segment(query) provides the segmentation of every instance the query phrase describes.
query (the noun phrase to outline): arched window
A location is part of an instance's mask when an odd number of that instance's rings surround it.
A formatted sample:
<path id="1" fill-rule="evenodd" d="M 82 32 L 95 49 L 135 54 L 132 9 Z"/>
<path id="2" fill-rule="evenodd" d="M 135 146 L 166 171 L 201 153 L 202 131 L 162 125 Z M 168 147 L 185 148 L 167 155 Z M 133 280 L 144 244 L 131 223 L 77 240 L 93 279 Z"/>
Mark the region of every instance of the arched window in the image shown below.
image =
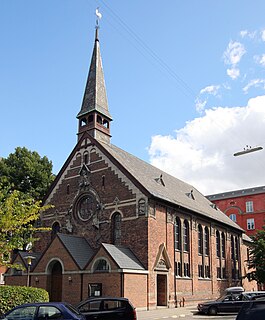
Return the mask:
<path id="1" fill-rule="evenodd" d="M 220 252 L 220 234 L 218 230 L 216 232 L 216 254 L 219 259 L 221 255 Z"/>
<path id="2" fill-rule="evenodd" d="M 181 222 L 179 218 L 177 217 L 175 221 L 175 250 L 181 250 Z"/>
<path id="3" fill-rule="evenodd" d="M 83 126 L 87 125 L 87 119 L 86 118 L 82 118 L 80 122 L 81 126 Z"/>
<path id="4" fill-rule="evenodd" d="M 102 259 L 104 258 L 97 260 L 95 264 L 94 265 L 94 272 L 109 272 L 110 268 L 109 264 L 106 259 Z"/>
<path id="5" fill-rule="evenodd" d="M 112 236 L 113 244 L 119 245 L 120 243 L 121 245 L 121 214 L 118 212 L 117 212 L 113 214 L 112 219 Z"/>
<path id="6" fill-rule="evenodd" d="M 222 232 L 221 237 L 222 251 L 222 258 L 225 259 L 226 254 L 225 250 L 226 251 L 225 239 L 225 235 L 224 232 Z"/>
<path id="7" fill-rule="evenodd" d="M 189 224 L 187 220 L 184 221 L 183 230 L 183 250 L 187 252 L 189 252 Z"/>
<path id="8" fill-rule="evenodd" d="M 210 240 L 209 235 L 209 231 L 208 227 L 205 227 L 204 239 L 204 243 L 205 255 L 208 256 L 209 256 L 209 244 Z"/>
<path id="9" fill-rule="evenodd" d="M 102 117 L 98 115 L 97 116 L 97 123 L 102 124 Z"/>
<path id="10" fill-rule="evenodd" d="M 56 234 L 60 232 L 60 226 L 59 222 L 55 221 L 57 222 L 54 222 L 52 226 L 52 230 L 51 235 L 52 239 L 54 238 Z"/>
<path id="11" fill-rule="evenodd" d="M 203 254 L 203 230 L 201 225 L 199 223 L 198 228 L 198 252 L 199 254 Z"/>
<path id="12" fill-rule="evenodd" d="M 231 234 L 231 259 L 235 259 L 235 249 L 234 238 Z"/>
<path id="13" fill-rule="evenodd" d="M 235 237 L 235 260 L 238 260 L 239 254 L 239 246 L 238 237 Z"/>

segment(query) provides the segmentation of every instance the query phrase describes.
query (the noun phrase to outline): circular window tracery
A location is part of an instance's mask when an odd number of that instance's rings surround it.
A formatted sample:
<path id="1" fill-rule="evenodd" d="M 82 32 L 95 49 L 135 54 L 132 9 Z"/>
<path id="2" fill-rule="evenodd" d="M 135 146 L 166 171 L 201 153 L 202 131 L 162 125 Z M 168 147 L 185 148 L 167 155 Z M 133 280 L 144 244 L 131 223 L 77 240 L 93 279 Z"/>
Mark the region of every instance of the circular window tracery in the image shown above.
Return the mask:
<path id="1" fill-rule="evenodd" d="M 92 217 L 95 212 L 96 214 L 97 206 L 97 202 L 93 195 L 91 194 L 86 194 L 78 201 L 77 206 L 77 215 L 79 219 L 83 221 L 87 221 Z"/>

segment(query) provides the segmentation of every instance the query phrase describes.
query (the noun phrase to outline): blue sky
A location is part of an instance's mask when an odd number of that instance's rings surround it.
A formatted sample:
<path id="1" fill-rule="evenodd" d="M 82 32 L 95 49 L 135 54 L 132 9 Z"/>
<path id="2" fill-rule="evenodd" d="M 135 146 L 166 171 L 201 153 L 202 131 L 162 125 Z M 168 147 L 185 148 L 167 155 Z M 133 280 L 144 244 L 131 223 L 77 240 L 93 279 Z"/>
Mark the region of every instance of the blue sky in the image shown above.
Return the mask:
<path id="1" fill-rule="evenodd" d="M 193 185 L 203 193 L 207 194 L 261 185 L 265 185 L 264 150 L 239 157 L 233 157 L 233 153 L 247 146 L 265 145 L 265 4 L 264 0 L 227 1 L 195 0 L 134 1 L 50 0 L 40 1 L 0 0 L 1 65 L 0 72 L 0 106 L 1 110 L 0 127 L 0 156 L 6 157 L 19 146 L 24 146 L 52 160 L 56 174 L 76 144 L 77 123 L 76 116 L 80 109 L 94 42 L 95 22 L 95 9 L 99 6 L 103 17 L 100 22 L 100 44 L 110 112 L 114 120 L 111 127 L 112 143 Z"/>

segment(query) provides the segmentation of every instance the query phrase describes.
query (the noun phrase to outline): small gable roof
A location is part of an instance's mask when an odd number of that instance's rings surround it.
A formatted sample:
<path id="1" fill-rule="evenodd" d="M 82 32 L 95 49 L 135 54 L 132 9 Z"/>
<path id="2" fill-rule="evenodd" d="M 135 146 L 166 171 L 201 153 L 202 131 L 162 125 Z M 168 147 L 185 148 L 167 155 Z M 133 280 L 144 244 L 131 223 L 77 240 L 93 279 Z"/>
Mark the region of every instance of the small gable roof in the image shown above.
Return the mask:
<path id="1" fill-rule="evenodd" d="M 121 269 L 122 269 L 145 270 L 142 264 L 141 263 L 131 250 L 127 247 L 120 246 L 104 243 L 102 245 L 111 257 Z"/>
<path id="2" fill-rule="evenodd" d="M 83 269 L 94 254 L 93 250 L 85 238 L 76 236 L 59 233 L 57 235 L 73 259 L 80 268 L 81 269 Z"/>

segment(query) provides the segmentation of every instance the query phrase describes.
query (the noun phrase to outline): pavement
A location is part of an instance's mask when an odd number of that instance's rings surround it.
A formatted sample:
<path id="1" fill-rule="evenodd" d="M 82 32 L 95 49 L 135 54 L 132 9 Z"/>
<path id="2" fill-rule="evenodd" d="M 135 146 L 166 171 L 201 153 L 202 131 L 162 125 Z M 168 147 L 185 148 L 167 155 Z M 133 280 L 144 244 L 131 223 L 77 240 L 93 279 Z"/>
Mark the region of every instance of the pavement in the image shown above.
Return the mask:
<path id="1" fill-rule="evenodd" d="M 174 308 L 165 308 L 167 307 L 150 310 L 137 311 L 137 320 L 160 319 L 165 319 L 169 317 L 174 318 L 183 318 L 187 315 L 192 315 L 197 312 L 197 305 L 195 306 L 190 306 Z"/>

